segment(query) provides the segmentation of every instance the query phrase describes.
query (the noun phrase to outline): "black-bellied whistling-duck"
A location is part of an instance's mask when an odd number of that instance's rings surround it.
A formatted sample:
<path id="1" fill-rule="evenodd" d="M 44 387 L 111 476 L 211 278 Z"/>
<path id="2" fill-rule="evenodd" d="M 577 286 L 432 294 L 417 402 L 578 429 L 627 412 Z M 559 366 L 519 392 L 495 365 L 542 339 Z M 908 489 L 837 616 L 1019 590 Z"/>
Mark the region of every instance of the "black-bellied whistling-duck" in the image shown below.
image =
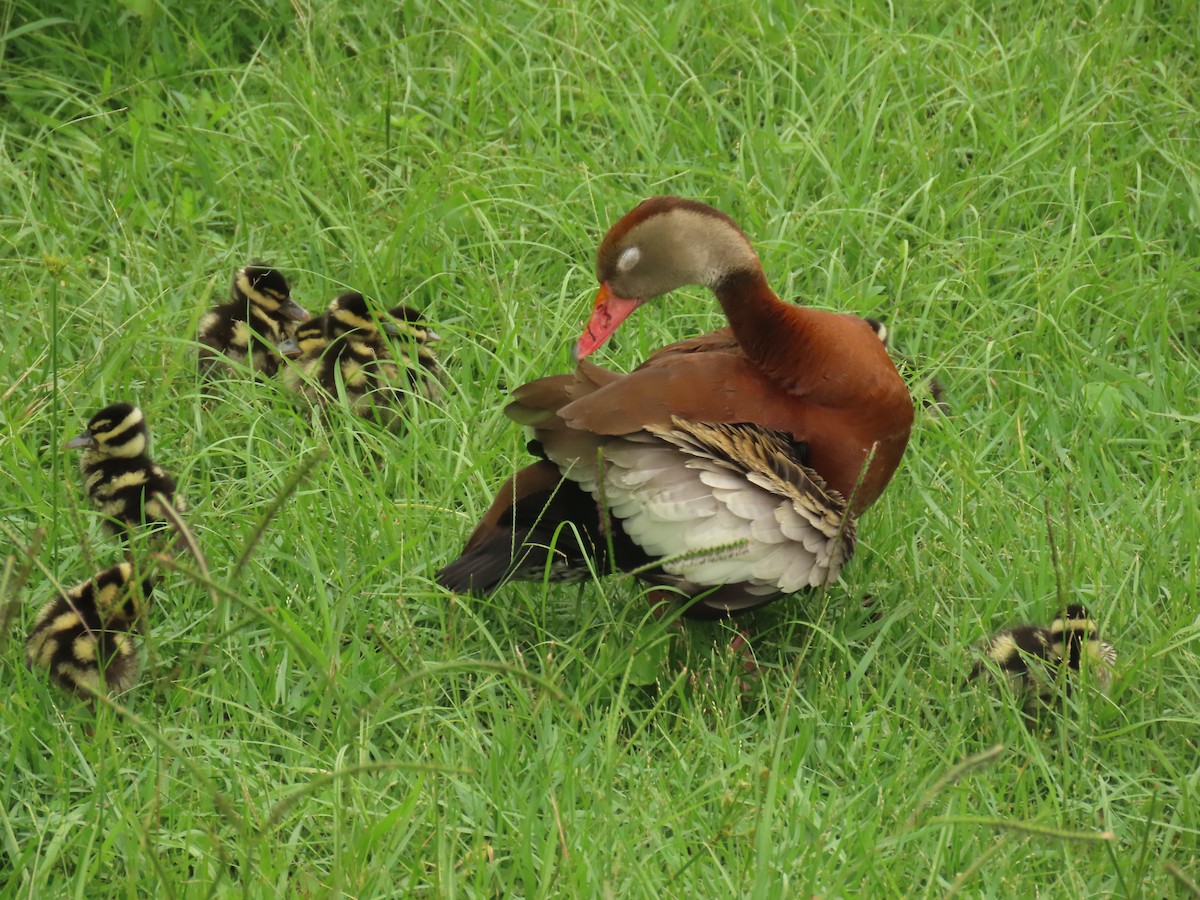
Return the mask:
<path id="1" fill-rule="evenodd" d="M 137 582 L 130 563 L 123 562 L 101 572 L 50 600 L 39 613 L 26 643 L 26 662 L 28 669 L 45 669 L 60 687 L 84 699 L 103 689 L 116 694 L 127 689 L 136 681 L 138 665 L 134 634 L 141 631 L 156 579 L 147 577 Z"/>
<path id="2" fill-rule="evenodd" d="M 283 355 L 296 358 L 284 376 L 284 384 L 320 406 L 343 395 L 353 412 L 396 428 L 402 423 L 405 403 L 410 393 L 436 400 L 441 394 L 440 370 L 430 345 L 442 339 L 416 312 L 402 305 L 378 313 L 360 292 L 347 292 L 334 300 L 322 317 L 324 332 L 318 335 L 313 327 L 303 325 L 294 338 L 279 345 Z"/>
<path id="3" fill-rule="evenodd" d="M 438 581 L 453 591 L 490 591 L 506 578 L 567 580 L 587 577 L 591 558 L 598 574 L 639 569 L 637 577 L 696 599 L 685 612 L 692 617 L 718 617 L 760 606 L 788 593 L 833 582 L 855 547 L 855 521 L 883 492 L 904 453 L 913 419 L 912 398 L 880 341 L 863 318 L 785 304 L 772 292 L 750 242 L 728 216 L 704 204 L 675 197 L 657 197 L 643 202 L 614 225 L 598 247 L 596 269 L 601 286 L 592 315 L 576 348 L 577 369 L 519 387 L 505 412 L 534 431 L 531 449 L 542 457 L 506 482 L 457 559 L 439 572 Z M 667 346 L 625 375 L 585 361 L 638 306 L 688 283 L 708 286 L 721 304 L 730 327 Z"/>
<path id="4" fill-rule="evenodd" d="M 918 397 L 922 407 L 933 413 L 945 416 L 950 415 L 950 407 L 945 398 L 945 390 L 940 380 L 934 376 L 929 376 L 925 384 L 925 392 Z M 902 354 L 896 354 L 894 358 L 901 376 L 907 381 L 913 380 L 919 370 L 912 359 Z M 865 319 L 884 346 L 891 353 L 889 330 L 884 322 L 878 319 L 868 317 Z"/>
<path id="5" fill-rule="evenodd" d="M 1058 694 L 1060 677 L 1067 696 L 1071 691 L 1071 681 L 1083 667 L 1085 658 L 1095 683 L 1102 691 L 1107 691 L 1111 683 L 1117 652 L 1113 645 L 1101 640 L 1097 626 L 1084 606 L 1072 603 L 1062 611 L 1048 628 L 1027 624 L 1002 629 L 991 637 L 982 648 L 982 658 L 973 668 L 967 680 L 973 680 L 991 669 L 1019 692 L 1026 714 L 1032 714 L 1041 706 L 1049 706 Z"/>
<path id="6" fill-rule="evenodd" d="M 276 269 L 258 263 L 245 266 L 235 273 L 231 286 L 231 300 L 212 308 L 201 320 L 198 331 L 199 352 L 198 365 L 201 375 L 209 375 L 217 366 L 249 361 L 253 369 L 266 375 L 274 375 L 279 365 L 278 344 L 286 338 L 293 324 L 307 320 L 310 314 L 294 301 L 286 278 Z"/>
<path id="7" fill-rule="evenodd" d="M 80 463 L 86 491 L 92 503 L 105 517 L 105 524 L 115 535 L 124 536 L 132 529 L 145 525 L 164 526 L 168 521 L 155 494 L 162 494 L 182 512 L 183 503 L 175 497 L 176 483 L 173 477 L 151 459 L 148 453 L 149 434 L 142 411 L 129 403 L 117 403 L 104 408 L 89 420 L 84 430 L 65 444 L 68 449 L 84 449 Z"/>

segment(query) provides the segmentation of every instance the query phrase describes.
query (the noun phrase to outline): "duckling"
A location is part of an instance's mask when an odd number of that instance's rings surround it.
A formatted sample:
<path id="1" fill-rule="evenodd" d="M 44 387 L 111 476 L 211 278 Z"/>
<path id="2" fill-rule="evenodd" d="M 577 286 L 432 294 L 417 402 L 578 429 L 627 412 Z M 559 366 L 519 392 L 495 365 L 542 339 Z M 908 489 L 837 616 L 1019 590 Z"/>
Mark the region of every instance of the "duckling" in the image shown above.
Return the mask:
<path id="1" fill-rule="evenodd" d="M 1047 631 L 1051 657 L 1060 664 L 1065 663 L 1069 670 L 1080 671 L 1084 657 L 1088 659 L 1091 672 L 1097 686 L 1106 693 L 1111 685 L 1117 654 L 1116 648 L 1110 643 L 1101 640 L 1097 625 L 1091 618 L 1087 608 L 1079 604 L 1071 604 L 1066 607 L 1053 622 Z"/>
<path id="2" fill-rule="evenodd" d="M 397 305 L 388 311 L 389 321 L 384 321 L 383 330 L 389 336 L 393 357 L 403 362 L 410 391 L 418 394 L 426 399 L 435 401 L 441 398 L 443 374 L 435 354 L 429 345 L 442 342 L 442 337 L 428 323 L 419 312 L 405 305 Z"/>
<path id="3" fill-rule="evenodd" d="M 325 332 L 327 327 L 327 315 L 323 313 L 302 323 L 298 323 L 277 347 L 278 355 L 291 360 L 319 357 L 328 343 Z M 289 369 L 284 374 L 285 383 L 290 383 L 294 390 L 295 370 Z"/>
<path id="4" fill-rule="evenodd" d="M 320 334 L 312 324 L 301 327 L 293 338 L 279 345 L 283 355 L 296 358 L 296 364 L 284 374 L 284 384 L 317 405 L 326 405 L 331 398 L 344 397 L 351 409 L 360 416 L 373 418 L 392 428 L 402 423 L 401 413 L 407 394 L 417 394 L 433 401 L 441 395 L 441 371 L 429 344 L 442 340 L 439 335 L 424 322 L 419 314 L 405 306 L 396 306 L 384 314 L 375 314 L 363 294 L 349 291 L 336 298 L 322 317 L 324 326 Z"/>
<path id="5" fill-rule="evenodd" d="M 1032 714 L 1038 707 L 1051 705 L 1057 695 L 1059 679 L 1063 680 L 1065 695 L 1070 696 L 1072 679 L 1079 673 L 1084 656 L 1089 658 L 1097 685 L 1105 692 L 1111 683 L 1113 666 L 1117 656 L 1115 646 L 1101 641 L 1096 625 L 1083 605 L 1071 604 L 1047 628 L 1028 624 L 1003 629 L 991 637 L 983 647 L 983 659 L 976 663 L 967 679 L 973 680 L 993 665 L 1022 696 L 1026 715 Z"/>
<path id="6" fill-rule="evenodd" d="M 995 666 L 1015 691 L 1029 699 L 1036 695 L 1041 697 L 1053 680 L 1049 672 L 1052 657 L 1051 642 L 1048 629 L 1031 624 L 1024 624 L 1000 630 L 986 641 L 982 649 L 983 659 L 977 662 L 968 677 L 968 681 L 973 680 L 988 670 L 990 664 Z"/>
<path id="7" fill-rule="evenodd" d="M 38 614 L 26 643 L 26 665 L 31 670 L 39 668 L 47 671 L 59 686 L 81 698 L 90 699 L 95 691 L 123 692 L 133 685 L 137 678 L 138 654 L 134 634 L 142 630 L 142 621 L 149 605 L 156 579 L 148 577 L 138 582 L 133 578 L 133 566 L 128 562 L 122 562 L 67 590 L 48 602 Z"/>
<path id="8" fill-rule="evenodd" d="M 879 319 L 864 317 L 864 321 L 870 326 L 886 349 L 893 355 L 899 372 L 906 382 L 910 382 L 919 370 L 913 359 L 898 353 L 893 354 L 890 345 L 890 333 L 885 323 Z M 925 385 L 928 394 L 919 399 L 924 408 L 937 415 L 948 416 L 951 412 L 949 404 L 945 401 L 945 390 L 939 379 L 931 375 Z"/>
<path id="9" fill-rule="evenodd" d="M 156 494 L 163 494 L 179 512 L 183 510 L 183 502 L 175 497 L 176 480 L 148 456 L 148 431 L 142 411 L 136 406 L 126 403 L 117 403 L 104 408 L 89 420 L 84 431 L 66 443 L 66 449 L 84 449 L 80 462 L 86 491 L 92 503 L 106 518 L 106 526 L 117 536 L 128 536 L 132 528 L 149 524 L 161 526 L 167 523 Z"/>
<path id="10" fill-rule="evenodd" d="M 198 340 L 200 344 L 198 366 L 201 375 L 209 375 L 219 363 L 226 365 L 249 361 L 253 369 L 266 375 L 275 375 L 280 361 L 275 346 L 287 337 L 288 327 L 309 320 L 309 313 L 293 300 L 287 279 L 278 270 L 259 263 L 253 263 L 238 270 L 232 280 L 230 301 L 215 307 L 204 316 L 199 325 Z"/>

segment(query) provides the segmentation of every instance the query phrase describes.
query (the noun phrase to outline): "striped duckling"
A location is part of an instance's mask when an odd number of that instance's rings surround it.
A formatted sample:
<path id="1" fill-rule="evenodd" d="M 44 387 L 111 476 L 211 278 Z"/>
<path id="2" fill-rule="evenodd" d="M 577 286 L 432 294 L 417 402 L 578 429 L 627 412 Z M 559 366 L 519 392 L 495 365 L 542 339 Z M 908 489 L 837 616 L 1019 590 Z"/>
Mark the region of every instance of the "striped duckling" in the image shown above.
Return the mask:
<path id="1" fill-rule="evenodd" d="M 149 606 L 155 579 L 150 577 L 137 581 L 130 562 L 121 562 L 61 593 L 46 604 L 38 615 L 26 643 L 26 664 L 30 670 L 43 669 L 63 689 L 86 700 L 99 692 L 121 693 L 134 684 L 138 670 L 138 651 L 134 635 L 142 630 L 143 619 Z"/>
<path id="2" fill-rule="evenodd" d="M 1086 664 L 1095 683 L 1103 692 L 1107 692 L 1111 686 L 1117 655 L 1115 646 L 1101 639 L 1098 627 L 1085 606 L 1078 604 L 1071 604 L 1055 619 L 1047 630 L 1051 658 L 1059 665 L 1066 665 L 1068 674 L 1078 673 Z"/>
<path id="3" fill-rule="evenodd" d="M 1051 705 L 1058 694 L 1061 677 L 1067 697 L 1071 694 L 1072 682 L 1086 664 L 1096 685 L 1106 693 L 1111 683 L 1117 652 L 1113 645 L 1101 640 L 1097 626 L 1084 605 L 1070 604 L 1062 611 L 1049 627 L 1025 624 L 1003 629 L 992 636 L 982 647 L 982 658 L 973 668 L 967 680 L 972 680 L 990 670 L 1006 680 L 1021 697 L 1027 714 L 1033 713 L 1038 707 Z"/>
<path id="4" fill-rule="evenodd" d="M 281 357 L 291 360 L 319 358 L 329 343 L 326 336 L 327 312 L 295 325 L 285 340 L 279 344 L 277 349 Z M 296 372 L 293 367 L 284 371 L 284 382 L 296 390 Z"/>
<path id="5" fill-rule="evenodd" d="M 280 352 L 295 359 L 295 363 L 284 375 L 284 384 L 316 405 L 324 405 L 340 397 L 355 413 L 395 429 L 403 423 L 403 411 L 411 393 L 434 401 L 441 396 L 440 369 L 430 345 L 442 339 L 413 309 L 399 305 L 383 313 L 376 313 L 361 292 L 347 292 L 335 299 L 321 318 L 324 327 L 319 330 L 312 324 L 302 326 L 292 338 L 280 344 Z"/>
<path id="6" fill-rule="evenodd" d="M 216 368 L 232 369 L 231 364 L 238 365 L 248 362 L 253 369 L 266 375 L 275 375 L 279 365 L 277 345 L 287 337 L 296 324 L 309 320 L 309 313 L 292 299 L 290 287 L 286 279 L 278 270 L 256 262 L 239 269 L 233 278 L 230 301 L 212 308 L 201 320 L 198 333 L 199 351 L 198 367 L 201 375 L 211 375 Z"/>
<path id="7" fill-rule="evenodd" d="M 128 535 L 133 528 L 149 524 L 161 525 L 168 521 L 155 494 L 161 494 L 181 512 L 184 504 L 175 498 L 176 480 L 148 455 L 149 433 L 142 410 L 128 403 L 115 403 L 94 414 L 81 433 L 66 443 L 67 449 L 84 449 L 80 462 L 86 491 L 92 504 L 106 517 L 106 526 L 116 535 Z"/>
<path id="8" fill-rule="evenodd" d="M 1002 629 L 990 637 L 982 647 L 982 657 L 973 668 L 967 680 L 973 680 L 990 671 L 1007 681 L 1015 692 L 1031 697 L 1049 687 L 1054 677 L 1049 671 L 1051 657 L 1050 642 L 1047 629 L 1033 624 L 1023 624 Z"/>

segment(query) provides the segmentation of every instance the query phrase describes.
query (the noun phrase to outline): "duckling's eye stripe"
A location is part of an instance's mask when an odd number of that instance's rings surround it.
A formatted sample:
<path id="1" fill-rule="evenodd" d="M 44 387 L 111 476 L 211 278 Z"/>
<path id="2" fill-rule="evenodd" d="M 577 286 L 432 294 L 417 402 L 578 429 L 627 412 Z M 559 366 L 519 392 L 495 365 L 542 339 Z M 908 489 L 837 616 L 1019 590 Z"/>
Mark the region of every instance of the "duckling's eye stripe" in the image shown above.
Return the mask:
<path id="1" fill-rule="evenodd" d="M 97 424 L 91 433 L 98 441 L 107 441 L 142 422 L 143 417 L 140 409 L 134 409 L 118 424 L 114 428 L 109 419 Z M 95 430 L 108 427 L 108 430 L 104 431 Z"/>

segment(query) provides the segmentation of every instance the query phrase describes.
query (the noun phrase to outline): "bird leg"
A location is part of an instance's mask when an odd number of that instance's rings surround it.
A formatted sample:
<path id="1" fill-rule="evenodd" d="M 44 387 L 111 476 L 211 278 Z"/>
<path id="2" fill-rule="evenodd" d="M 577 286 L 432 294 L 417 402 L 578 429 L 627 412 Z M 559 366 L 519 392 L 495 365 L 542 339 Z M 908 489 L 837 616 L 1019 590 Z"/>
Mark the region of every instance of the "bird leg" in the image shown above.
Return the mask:
<path id="1" fill-rule="evenodd" d="M 760 670 L 755 658 L 753 650 L 750 644 L 749 636 L 744 629 L 740 629 L 729 645 L 729 652 L 740 655 L 742 668 L 745 673 L 745 678 L 740 685 L 743 692 L 748 691 L 752 683 L 758 680 Z"/>
<path id="2" fill-rule="evenodd" d="M 650 602 L 651 612 L 655 619 L 660 621 L 678 608 L 680 596 L 677 592 L 661 589 L 650 589 L 647 595 Z M 668 629 L 682 631 L 682 621 L 677 617 L 674 621 L 667 625 Z"/>
<path id="3" fill-rule="evenodd" d="M 738 683 L 743 692 L 749 691 L 753 683 L 758 679 L 760 670 L 753 653 L 748 633 L 744 629 L 740 629 L 728 646 L 728 652 L 739 655 L 745 678 Z M 677 592 L 661 589 L 651 589 L 648 593 L 652 615 L 659 621 L 676 610 L 681 598 Z M 677 618 L 665 627 L 681 635 L 684 631 L 682 618 Z"/>

